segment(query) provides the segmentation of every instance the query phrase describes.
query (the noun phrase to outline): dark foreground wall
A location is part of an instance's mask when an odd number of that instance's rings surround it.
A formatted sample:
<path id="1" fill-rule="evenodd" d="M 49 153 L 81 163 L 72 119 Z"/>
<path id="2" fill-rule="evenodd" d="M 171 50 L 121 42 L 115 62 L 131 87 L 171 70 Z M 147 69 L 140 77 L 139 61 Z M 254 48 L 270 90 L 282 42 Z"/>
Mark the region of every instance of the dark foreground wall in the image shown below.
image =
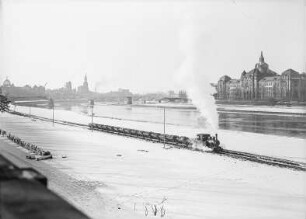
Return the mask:
<path id="1" fill-rule="evenodd" d="M 33 169 L 31 168 L 19 168 L 5 158 L 0 153 L 0 218 L 11 219 L 21 219 L 19 218 L 28 219 L 71 219 L 69 218 L 78 219 L 89 219 L 86 215 L 81 212 L 47 188 L 47 179 L 42 175 Z"/>

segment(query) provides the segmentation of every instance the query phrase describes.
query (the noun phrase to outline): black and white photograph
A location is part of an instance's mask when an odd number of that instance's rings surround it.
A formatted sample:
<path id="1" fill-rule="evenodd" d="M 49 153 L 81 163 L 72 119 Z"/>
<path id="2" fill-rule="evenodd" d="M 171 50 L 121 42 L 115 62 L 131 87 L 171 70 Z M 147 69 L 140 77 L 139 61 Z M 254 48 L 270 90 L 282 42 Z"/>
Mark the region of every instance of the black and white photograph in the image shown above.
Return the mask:
<path id="1" fill-rule="evenodd" d="M 306 0 L 0 0 L 0 219 L 139 219 L 154 218 L 177 219 L 306 219 Z"/>

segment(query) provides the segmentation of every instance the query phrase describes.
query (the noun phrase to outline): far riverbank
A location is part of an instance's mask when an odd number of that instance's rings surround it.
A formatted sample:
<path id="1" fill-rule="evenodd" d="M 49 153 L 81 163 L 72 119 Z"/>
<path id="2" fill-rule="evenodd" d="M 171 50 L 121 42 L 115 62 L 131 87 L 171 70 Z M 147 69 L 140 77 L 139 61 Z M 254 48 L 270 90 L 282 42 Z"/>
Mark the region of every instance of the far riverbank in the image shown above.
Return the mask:
<path id="1" fill-rule="evenodd" d="M 215 103 L 221 105 L 225 104 L 226 105 L 237 105 L 256 106 L 305 106 L 306 108 L 306 102 L 290 101 L 291 102 L 285 101 L 274 101 L 264 100 L 258 101 L 240 100 L 216 100 Z"/>
<path id="2" fill-rule="evenodd" d="M 228 104 L 217 104 L 216 106 L 217 112 L 237 112 L 254 113 L 259 114 L 257 113 L 278 114 L 287 114 L 289 115 L 293 114 L 295 115 L 306 116 L 306 106 L 293 106 L 277 105 L 273 106 L 263 105 L 244 105 L 232 104 L 234 105 Z M 110 103 L 105 103 L 97 102 L 96 105 L 101 105 L 108 106 L 106 105 L 119 106 L 133 107 L 140 108 L 157 108 L 176 109 L 185 110 L 198 111 L 197 107 L 195 105 L 191 104 L 185 104 L 165 103 L 161 103 L 139 104 L 129 104 L 131 105 L 126 104 Z"/>

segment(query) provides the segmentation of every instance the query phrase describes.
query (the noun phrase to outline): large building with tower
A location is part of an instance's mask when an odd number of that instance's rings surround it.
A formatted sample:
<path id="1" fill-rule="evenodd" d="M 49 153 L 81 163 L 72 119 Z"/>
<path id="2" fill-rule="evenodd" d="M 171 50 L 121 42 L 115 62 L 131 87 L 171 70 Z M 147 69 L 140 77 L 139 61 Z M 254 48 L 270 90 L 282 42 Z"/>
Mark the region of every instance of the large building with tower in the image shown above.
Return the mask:
<path id="1" fill-rule="evenodd" d="M 278 74 L 269 68 L 269 65 L 264 61 L 263 51 L 259 57 L 259 61 L 251 71 L 247 72 L 243 71 L 239 79 L 233 79 L 226 75 L 222 76 L 219 80 L 216 87 L 217 89 L 217 93 L 216 98 L 220 100 L 267 100 L 302 101 L 306 101 L 306 73 L 299 73 L 294 70 L 289 69 L 280 74 Z"/>
<path id="2" fill-rule="evenodd" d="M 54 99 L 65 99 L 69 100 L 69 99 L 73 100 L 77 99 L 81 99 L 88 98 L 86 99 L 93 98 L 91 97 L 95 94 L 89 90 L 88 80 L 87 79 L 87 75 L 85 75 L 84 78 L 83 84 L 77 87 L 78 88 L 73 88 L 72 83 L 71 81 L 66 82 L 64 86 L 58 89 L 47 90 L 47 94 Z"/>
<path id="3" fill-rule="evenodd" d="M 45 95 L 45 87 L 43 86 L 39 86 L 35 85 L 32 87 L 28 85 L 26 85 L 22 87 L 16 86 L 7 78 L 5 79 L 3 83 L 1 87 L 0 85 L 0 92 L 1 94 L 10 98 L 19 98 L 38 97 L 44 97 Z"/>

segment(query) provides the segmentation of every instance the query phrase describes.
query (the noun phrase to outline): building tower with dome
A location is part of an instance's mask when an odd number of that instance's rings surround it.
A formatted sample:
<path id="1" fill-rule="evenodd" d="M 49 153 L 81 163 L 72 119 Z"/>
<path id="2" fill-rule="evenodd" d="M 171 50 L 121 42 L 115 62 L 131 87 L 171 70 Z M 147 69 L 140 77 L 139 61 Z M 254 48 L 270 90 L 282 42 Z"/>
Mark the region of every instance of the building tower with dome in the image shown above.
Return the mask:
<path id="1" fill-rule="evenodd" d="M 39 86 L 35 85 L 32 87 L 28 85 L 26 85 L 22 87 L 16 86 L 7 78 L 5 79 L 3 83 L 1 87 L 0 85 L 1 93 L 3 95 L 12 98 L 12 99 L 17 98 L 34 98 L 38 97 L 41 98 L 45 97 L 45 87 L 43 86 Z"/>
<path id="2" fill-rule="evenodd" d="M 6 77 L 6 81 L 5 79 L 2 86 L 5 87 L 11 87 L 12 85 L 9 79 Z"/>
<path id="3" fill-rule="evenodd" d="M 246 100 L 250 101 L 257 100 L 269 99 L 282 100 L 286 99 L 287 100 L 306 101 L 306 74 L 304 73 L 300 74 L 297 72 L 291 69 L 286 70 L 280 75 L 270 69 L 268 64 L 265 61 L 262 50 L 257 64 L 256 62 L 254 69 L 247 72 L 245 70 L 241 74 L 240 79 L 233 79 L 225 75 L 220 78 L 217 85 L 217 98 L 221 100 Z"/>
<path id="4" fill-rule="evenodd" d="M 262 78 L 272 76 L 270 77 L 277 75 L 277 73 L 269 69 L 269 65 L 264 61 L 263 53 L 261 50 L 261 54 L 259 58 L 259 62 L 255 64 L 255 68 L 248 72 L 246 74 L 245 70 L 241 75 L 239 83 L 241 83 L 241 94 L 243 99 L 249 100 L 258 99 L 259 95 L 259 82 Z"/>
<path id="5" fill-rule="evenodd" d="M 259 61 L 255 66 L 256 70 L 257 68 L 259 72 L 263 74 L 268 72 L 269 68 L 269 65 L 266 63 L 265 63 L 263 55 L 263 53 L 261 50 L 261 54 L 259 60 Z"/>

